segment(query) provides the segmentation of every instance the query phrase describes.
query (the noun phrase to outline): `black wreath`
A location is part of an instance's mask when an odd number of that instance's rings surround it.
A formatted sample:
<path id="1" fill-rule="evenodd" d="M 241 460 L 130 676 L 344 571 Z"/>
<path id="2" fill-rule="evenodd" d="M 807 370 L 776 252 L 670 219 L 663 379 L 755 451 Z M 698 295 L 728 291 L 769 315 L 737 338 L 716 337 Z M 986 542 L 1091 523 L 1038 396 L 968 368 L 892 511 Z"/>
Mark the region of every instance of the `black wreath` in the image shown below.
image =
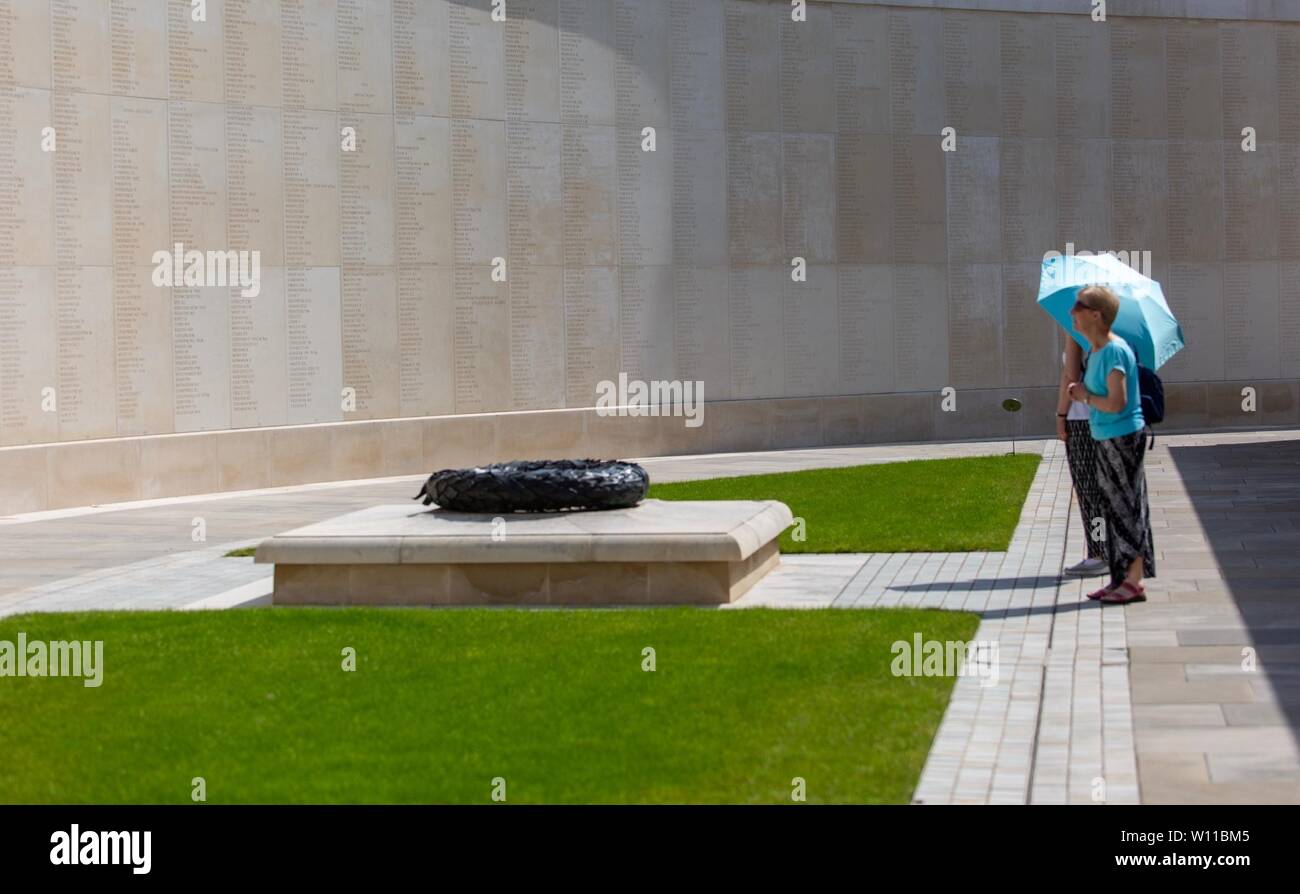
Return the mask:
<path id="1" fill-rule="evenodd" d="M 585 459 L 581 460 L 519 461 L 462 469 L 447 469 L 432 474 L 414 499 L 422 499 L 425 506 L 435 503 L 446 510 L 481 513 L 545 512 L 626 508 L 634 506 L 645 497 L 649 484 L 648 474 L 636 463 Z"/>

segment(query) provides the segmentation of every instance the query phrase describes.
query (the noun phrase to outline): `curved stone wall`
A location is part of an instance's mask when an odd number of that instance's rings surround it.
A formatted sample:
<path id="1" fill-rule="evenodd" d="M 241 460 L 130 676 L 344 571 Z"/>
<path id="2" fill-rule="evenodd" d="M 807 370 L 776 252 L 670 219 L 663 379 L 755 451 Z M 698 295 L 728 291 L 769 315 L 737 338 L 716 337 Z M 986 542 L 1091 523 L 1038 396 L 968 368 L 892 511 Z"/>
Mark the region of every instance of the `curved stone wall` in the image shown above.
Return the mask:
<path id="1" fill-rule="evenodd" d="M 1173 427 L 1300 425 L 1300 21 L 1268 2 L 1209 5 L 1193 0 L 1111 0 L 1106 22 L 1092 21 L 1087 2 L 810 3 L 802 21 L 780 0 L 137 0 L 0 0 L 0 514 L 116 500 L 423 471 L 461 462 L 576 453 L 633 455 L 898 440 L 990 437 L 1050 430 L 1060 332 L 1033 305 L 1040 259 L 1053 249 L 1145 252 L 1183 323 L 1190 347 L 1166 369 Z M 701 422 L 597 414 L 603 387 L 618 380 L 698 384 L 707 403 Z M 1024 419 L 1009 419 L 997 405 L 1009 393 L 1026 400 Z M 1242 387 L 1256 389 L 1255 410 L 1243 411 Z"/>

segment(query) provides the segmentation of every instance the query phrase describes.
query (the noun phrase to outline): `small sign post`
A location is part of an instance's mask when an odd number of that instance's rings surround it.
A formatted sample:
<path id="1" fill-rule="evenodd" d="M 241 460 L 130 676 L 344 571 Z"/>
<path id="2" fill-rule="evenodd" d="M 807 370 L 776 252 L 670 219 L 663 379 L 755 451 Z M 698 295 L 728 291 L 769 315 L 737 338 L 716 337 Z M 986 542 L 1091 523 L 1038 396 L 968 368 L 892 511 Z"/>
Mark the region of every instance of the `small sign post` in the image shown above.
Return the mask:
<path id="1" fill-rule="evenodd" d="M 1017 398 L 1013 397 L 1009 397 L 1002 402 L 1002 408 L 1006 411 L 1017 415 L 1022 408 L 1022 402 Z M 1012 455 L 1015 455 L 1015 451 L 1016 435 L 1013 435 L 1012 448 Z M 1016 428 L 1018 433 L 1018 416 Z"/>

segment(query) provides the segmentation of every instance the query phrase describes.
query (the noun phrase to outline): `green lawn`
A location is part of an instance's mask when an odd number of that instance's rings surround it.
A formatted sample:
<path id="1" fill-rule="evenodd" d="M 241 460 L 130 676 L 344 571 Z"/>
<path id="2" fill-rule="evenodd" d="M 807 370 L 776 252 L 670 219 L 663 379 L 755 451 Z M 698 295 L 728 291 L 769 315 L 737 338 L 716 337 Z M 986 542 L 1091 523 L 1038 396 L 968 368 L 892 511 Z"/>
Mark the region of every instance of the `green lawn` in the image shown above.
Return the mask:
<path id="1" fill-rule="evenodd" d="M 0 802 L 189 803 L 193 777 L 206 779 L 208 802 L 488 803 L 492 778 L 504 777 L 509 803 L 704 802 L 789 803 L 793 777 L 806 779 L 808 802 L 907 802 L 951 692 L 952 678 L 890 676 L 891 644 L 921 632 L 926 639 L 970 640 L 978 623 L 973 614 L 918 610 L 810 611 L 668 609 L 597 611 L 288 609 L 219 612 L 39 614 L 0 620 L 0 640 L 104 640 L 103 679 L 100 688 L 86 688 L 79 678 L 0 678 Z M 356 649 L 356 672 L 341 670 L 343 648 Z M 644 647 L 656 649 L 657 671 L 642 671 Z"/>
<path id="2" fill-rule="evenodd" d="M 803 540 L 797 540 L 798 524 L 781 535 L 780 548 L 784 553 L 1001 551 L 1007 549 L 1041 457 L 1037 453 L 999 456 L 915 461 L 651 485 L 649 496 L 669 500 L 774 499 L 785 502 L 796 517 L 804 519 Z"/>

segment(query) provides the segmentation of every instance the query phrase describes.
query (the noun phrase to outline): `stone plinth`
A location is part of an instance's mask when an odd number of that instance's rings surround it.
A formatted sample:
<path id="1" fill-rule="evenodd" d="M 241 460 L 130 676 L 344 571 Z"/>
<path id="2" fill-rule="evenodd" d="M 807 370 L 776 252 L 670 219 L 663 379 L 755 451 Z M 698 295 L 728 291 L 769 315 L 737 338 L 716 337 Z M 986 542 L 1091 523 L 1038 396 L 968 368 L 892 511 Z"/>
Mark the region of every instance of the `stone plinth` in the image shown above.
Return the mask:
<path id="1" fill-rule="evenodd" d="M 601 605 L 723 604 L 737 599 L 780 561 L 776 537 L 793 521 L 789 507 L 777 501 L 646 501 L 634 508 L 600 512 L 496 516 L 423 509 L 412 505 L 378 506 L 278 535 L 259 546 L 255 561 L 275 564 L 274 605 Z"/>

